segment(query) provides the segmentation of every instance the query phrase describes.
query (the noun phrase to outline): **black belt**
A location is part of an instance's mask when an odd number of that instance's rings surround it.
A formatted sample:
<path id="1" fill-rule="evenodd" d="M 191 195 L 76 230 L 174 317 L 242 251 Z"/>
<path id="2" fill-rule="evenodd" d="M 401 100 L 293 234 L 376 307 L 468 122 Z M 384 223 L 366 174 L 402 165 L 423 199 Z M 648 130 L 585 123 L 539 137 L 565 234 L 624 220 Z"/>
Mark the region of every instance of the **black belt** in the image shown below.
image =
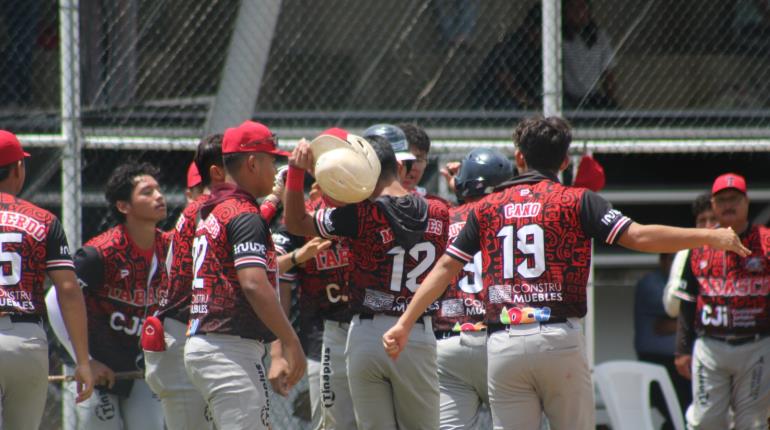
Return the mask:
<path id="1" fill-rule="evenodd" d="M 490 334 L 494 333 L 498 331 L 507 330 L 511 327 L 511 325 L 507 325 L 497 323 L 493 324 L 488 324 L 487 329 Z M 551 318 L 547 321 L 539 322 L 539 324 L 544 325 L 557 324 L 562 323 L 566 323 L 568 318 Z M 521 326 L 526 326 L 530 324 L 521 324 Z M 536 323 L 529 323 L 532 324 L 538 324 Z"/>
<path id="2" fill-rule="evenodd" d="M 767 334 L 756 334 L 752 336 L 730 337 L 720 337 L 716 336 L 706 335 L 706 337 L 735 346 L 741 345 L 758 341 L 768 336 Z"/>
<path id="3" fill-rule="evenodd" d="M 376 314 L 366 313 L 363 313 L 359 314 L 359 319 L 362 320 L 373 320 L 375 315 Z M 416 322 L 420 324 L 424 324 L 423 316 L 421 316 Z M 391 317 L 397 318 L 399 318 L 395 316 Z M 387 314 L 382 314 L 385 315 Z"/>
<path id="4" fill-rule="evenodd" d="M 437 340 L 447 339 L 455 336 L 459 336 L 459 335 L 464 332 L 460 331 L 456 331 L 449 330 L 445 331 L 434 331 L 434 334 Z M 483 330 L 473 331 L 465 331 L 468 333 L 472 333 L 480 331 L 485 332 L 488 330 L 484 329 Z"/>
<path id="5" fill-rule="evenodd" d="M 42 322 L 42 317 L 38 315 L 24 314 L 12 314 L 8 315 L 12 323 L 38 323 Z"/>

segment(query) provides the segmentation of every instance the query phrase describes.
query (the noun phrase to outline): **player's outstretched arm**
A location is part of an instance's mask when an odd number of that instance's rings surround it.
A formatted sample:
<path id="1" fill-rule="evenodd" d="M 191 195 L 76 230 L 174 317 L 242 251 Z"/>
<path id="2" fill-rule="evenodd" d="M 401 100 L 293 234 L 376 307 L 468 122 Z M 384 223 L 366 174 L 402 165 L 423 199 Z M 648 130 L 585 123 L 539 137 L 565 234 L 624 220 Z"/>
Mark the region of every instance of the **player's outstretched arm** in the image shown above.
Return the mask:
<path id="1" fill-rule="evenodd" d="M 284 255 L 279 256 L 277 260 L 280 274 L 286 272 L 296 265 L 300 265 L 313 258 L 320 252 L 330 247 L 332 243 L 330 240 L 323 239 L 319 237 L 314 237 L 303 245 L 302 247 Z"/>
<path id="2" fill-rule="evenodd" d="M 315 229 L 312 216 L 305 211 L 304 198 L 304 173 L 306 170 L 311 171 L 313 164 L 313 156 L 310 150 L 309 143 L 303 139 L 297 145 L 289 158 L 289 169 L 287 174 L 286 189 L 284 221 L 289 232 L 298 236 L 311 237 L 320 236 Z"/>
<path id="3" fill-rule="evenodd" d="M 70 270 L 53 270 L 48 273 L 54 285 L 61 313 L 72 347 L 76 364 L 75 378 L 77 382 L 77 390 L 78 394 L 76 402 L 81 402 L 87 399 L 92 395 L 94 382 L 89 362 L 86 311 L 83 296 L 74 272 Z"/>
<path id="4" fill-rule="evenodd" d="M 622 234 L 617 243 L 626 248 L 647 253 L 672 253 L 684 249 L 689 249 L 707 246 L 736 253 L 743 257 L 750 255 L 751 251 L 743 245 L 735 232 L 730 228 L 707 229 L 697 228 L 683 228 L 660 225 L 644 225 L 633 222 Z"/>
<path id="5" fill-rule="evenodd" d="M 410 332 L 417 319 L 421 317 L 430 304 L 440 297 L 465 264 L 445 254 L 438 261 L 417 290 L 403 315 L 399 319 L 395 325 L 384 334 L 382 340 L 386 353 L 395 360 L 406 346 Z"/>
<path id="6" fill-rule="evenodd" d="M 298 338 L 287 318 L 279 302 L 277 294 L 270 284 L 264 268 L 251 266 L 243 268 L 237 270 L 239 283 L 249 303 L 262 322 L 276 335 L 281 342 L 283 355 L 288 363 L 289 369 L 286 380 L 290 387 L 295 385 L 304 374 L 306 366 L 306 359 Z"/>

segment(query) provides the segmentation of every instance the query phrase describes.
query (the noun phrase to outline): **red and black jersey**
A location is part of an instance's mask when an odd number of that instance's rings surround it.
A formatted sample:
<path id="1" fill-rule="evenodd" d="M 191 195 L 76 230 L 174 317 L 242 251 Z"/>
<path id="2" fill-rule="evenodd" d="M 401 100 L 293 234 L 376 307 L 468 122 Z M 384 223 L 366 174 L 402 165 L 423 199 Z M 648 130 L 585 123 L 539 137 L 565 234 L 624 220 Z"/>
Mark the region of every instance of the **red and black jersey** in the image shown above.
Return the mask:
<path id="1" fill-rule="evenodd" d="M 154 249 L 141 250 L 129 236 L 123 223 L 102 233 L 88 241 L 75 253 L 75 267 L 83 292 L 87 309 L 90 351 L 92 356 L 115 371 L 135 370 L 137 360 L 141 352 L 139 339 L 144 318 L 154 312 L 157 304 L 157 293 L 167 281 L 164 259 L 165 246 L 162 231 L 157 230 Z"/>
<path id="2" fill-rule="evenodd" d="M 198 198 L 191 202 L 183 211 L 173 229 L 166 260 L 169 277 L 167 287 L 159 293 L 159 311 L 158 316 L 162 318 L 169 317 L 186 324 L 189 319 L 190 301 L 192 291 L 193 265 L 192 250 L 199 209 L 209 198 L 210 194 L 201 194 Z"/>
<path id="3" fill-rule="evenodd" d="M 352 313 L 380 313 L 392 315 L 402 315 L 414 293 L 446 248 L 448 221 L 448 207 L 435 199 L 427 201 L 419 196 L 410 194 L 396 198 L 385 196 L 373 201 L 369 200 L 339 208 L 329 208 L 317 210 L 314 215 L 316 229 L 322 237 L 329 238 L 343 236 L 351 238 L 352 269 L 350 275 L 350 304 Z M 406 219 L 416 220 L 424 218 L 424 222 L 419 223 L 421 230 L 415 230 L 405 233 L 409 223 Z M 389 215 L 388 210 L 395 212 L 397 207 L 405 210 L 404 218 L 396 222 L 394 214 Z M 405 247 L 399 244 L 404 242 L 399 240 L 400 235 L 409 236 L 413 243 Z M 433 303 L 426 312 L 431 313 L 437 309 L 438 303 Z M 418 212 L 409 212 L 411 208 L 420 208 Z"/>
<path id="4" fill-rule="evenodd" d="M 695 330 L 698 335 L 705 335 L 718 337 L 745 336 L 770 333 L 770 231 L 767 227 L 755 225 L 750 227 L 741 237 L 742 244 L 751 250 L 751 256 L 742 257 L 735 253 L 706 247 L 691 250 L 689 264 L 685 265 L 682 281 L 676 295 L 684 300 L 696 303 Z"/>
<path id="5" fill-rule="evenodd" d="M 467 262 L 462 270 L 447 289 L 439 301 L 440 307 L 434 318 L 433 327 L 435 331 L 476 331 L 482 329 L 486 308 L 485 302 L 486 292 L 483 287 L 481 262 L 482 262 L 481 252 L 476 252 L 472 261 Z M 448 243 L 452 244 L 465 224 L 467 217 L 473 209 L 473 203 L 467 203 L 460 206 L 449 208 L 449 217 L 450 223 L 448 231 Z"/>
<path id="6" fill-rule="evenodd" d="M 329 248 L 320 252 L 312 259 L 281 275 L 282 279 L 296 282 L 298 287 L 298 296 L 300 311 L 300 319 L 314 318 L 325 319 L 342 322 L 349 322 L 351 317 L 349 306 L 349 278 L 351 254 L 350 247 L 350 239 L 343 237 L 336 237 Z M 302 247 L 307 239 L 291 235 L 284 229 L 280 229 L 273 235 L 276 245 L 276 249 L 279 255 L 287 254 Z M 330 207 L 321 198 L 306 202 L 306 210 L 311 212 Z"/>
<path id="7" fill-rule="evenodd" d="M 486 322 L 497 324 L 517 324 L 546 321 L 552 318 L 584 317 L 586 310 L 586 284 L 589 276 L 591 255 L 591 237 L 614 244 L 632 222 L 595 193 L 582 188 L 564 187 L 553 177 L 533 172 L 519 176 L 501 191 L 488 195 L 476 204 L 459 236 L 447 250 L 449 255 L 465 263 L 471 262 L 477 251 L 482 253 L 482 277 L 486 296 Z"/>
<path id="8" fill-rule="evenodd" d="M 278 286 L 276 255 L 267 224 L 261 217 L 257 203 L 243 191 L 228 184 L 219 187 L 220 191 L 214 191 L 209 205 L 217 201 L 208 214 L 204 206 L 200 212 L 202 220 L 198 222 L 193 245 L 193 266 L 192 297 L 188 335 L 211 333 L 227 334 L 269 342 L 276 338 L 255 313 L 240 287 L 236 270 L 251 267 L 258 267 L 264 269 L 273 288 Z"/>
<path id="9" fill-rule="evenodd" d="M 74 268 L 67 241 L 59 220 L 51 213 L 13 195 L 0 192 L 0 315 L 8 313 L 13 314 L 45 315 L 44 287 L 45 273 L 52 270 L 73 270 Z"/>

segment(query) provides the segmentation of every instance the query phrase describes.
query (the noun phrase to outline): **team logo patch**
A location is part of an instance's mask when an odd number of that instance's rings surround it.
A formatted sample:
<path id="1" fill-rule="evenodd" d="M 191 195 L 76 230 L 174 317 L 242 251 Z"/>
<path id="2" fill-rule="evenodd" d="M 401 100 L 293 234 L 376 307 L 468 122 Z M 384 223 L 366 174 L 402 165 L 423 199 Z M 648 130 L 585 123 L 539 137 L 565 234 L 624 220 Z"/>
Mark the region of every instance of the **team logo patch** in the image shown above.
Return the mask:
<path id="1" fill-rule="evenodd" d="M 441 301 L 441 305 L 440 309 L 441 313 L 441 316 L 450 318 L 464 316 L 465 310 L 463 299 L 447 299 Z"/>
<path id="2" fill-rule="evenodd" d="M 111 402 L 108 393 L 100 393 L 99 398 L 99 402 L 95 408 L 95 414 L 98 419 L 102 421 L 107 421 L 112 420 L 115 416 L 116 412 L 115 405 Z"/>
<path id="3" fill-rule="evenodd" d="M 745 265 L 745 269 L 750 272 L 755 272 L 755 273 L 764 271 L 765 267 L 764 259 L 761 257 L 751 257 L 746 260 Z"/>
<path id="4" fill-rule="evenodd" d="M 511 286 L 507 284 L 504 285 L 493 285 L 489 287 L 488 292 L 488 298 L 490 303 L 512 303 L 512 293 Z"/>
<path id="5" fill-rule="evenodd" d="M 475 332 L 487 329 L 487 326 L 482 322 L 478 322 L 474 324 L 472 323 L 465 323 L 461 324 L 458 322 L 456 322 L 452 329 L 453 332 Z"/>
<path id="6" fill-rule="evenodd" d="M 376 290 L 366 289 L 363 305 L 375 311 L 383 311 L 390 310 L 393 304 L 395 299 L 393 295 L 377 291 Z"/>
<path id="7" fill-rule="evenodd" d="M 544 322 L 550 320 L 551 311 L 550 307 L 537 308 L 527 307 L 521 308 L 513 307 L 509 309 L 503 306 L 500 316 L 500 323 L 507 325 L 511 325 L 528 324 L 536 322 Z"/>

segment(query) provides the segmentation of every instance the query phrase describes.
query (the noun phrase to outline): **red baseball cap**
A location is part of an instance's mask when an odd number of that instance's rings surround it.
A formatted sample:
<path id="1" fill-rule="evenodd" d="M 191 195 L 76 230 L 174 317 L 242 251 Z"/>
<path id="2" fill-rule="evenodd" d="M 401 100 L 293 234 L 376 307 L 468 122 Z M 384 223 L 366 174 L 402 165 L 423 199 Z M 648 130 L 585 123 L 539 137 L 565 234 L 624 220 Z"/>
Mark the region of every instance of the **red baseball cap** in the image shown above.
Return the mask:
<path id="1" fill-rule="evenodd" d="M 201 184 L 202 180 L 199 171 L 195 162 L 191 162 L 188 168 L 187 173 L 187 188 L 192 188 Z"/>
<path id="2" fill-rule="evenodd" d="M 735 189 L 745 194 L 747 193 L 747 188 L 745 178 L 737 174 L 733 173 L 728 173 L 720 176 L 716 178 L 712 186 L 712 195 L 716 195 L 715 194 L 726 189 Z"/>
<path id="3" fill-rule="evenodd" d="M 5 166 L 30 156 L 27 152 L 23 151 L 20 143 L 17 137 L 12 133 L 4 130 L 0 130 L 0 166 Z"/>
<path id="4" fill-rule="evenodd" d="M 227 129 L 224 134 L 222 145 L 222 154 L 249 152 L 267 153 L 279 156 L 288 157 L 290 153 L 277 149 L 277 138 L 264 124 L 252 121 L 246 121 L 237 127 Z"/>
<path id="5" fill-rule="evenodd" d="M 583 187 L 591 190 L 597 192 L 604 188 L 606 181 L 604 169 L 599 162 L 589 155 L 584 155 L 580 162 L 573 182 L 573 186 L 578 187 Z"/>

